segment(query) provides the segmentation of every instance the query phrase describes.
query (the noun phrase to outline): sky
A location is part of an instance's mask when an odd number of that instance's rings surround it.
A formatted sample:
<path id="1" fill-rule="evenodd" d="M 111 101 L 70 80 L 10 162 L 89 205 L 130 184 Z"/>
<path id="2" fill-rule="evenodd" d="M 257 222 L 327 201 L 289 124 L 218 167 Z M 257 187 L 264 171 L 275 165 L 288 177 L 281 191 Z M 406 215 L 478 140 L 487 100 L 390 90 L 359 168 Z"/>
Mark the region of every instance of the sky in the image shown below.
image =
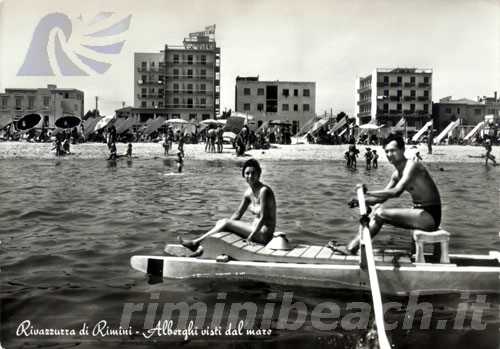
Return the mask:
<path id="1" fill-rule="evenodd" d="M 85 0 L 0 0 L 0 90 L 16 87 L 44 87 L 48 84 L 55 84 L 59 87 L 82 89 L 85 93 L 85 110 L 95 107 L 95 96 L 99 96 L 99 108 L 103 114 L 111 114 L 124 103 L 133 105 L 133 52 L 159 52 L 165 44 L 180 45 L 188 33 L 203 30 L 205 26 L 216 24 L 216 41 L 221 50 L 221 110 L 234 108 L 234 89 L 236 76 L 259 76 L 260 80 L 316 81 L 316 114 L 344 111 L 353 116 L 356 78 L 368 75 L 376 68 L 415 67 L 433 69 L 433 101 L 449 96 L 474 99 L 500 90 L 500 0 L 359 0 L 355 1 L 317 0 L 300 1 L 288 0 L 155 0 L 141 1 L 119 0 Z M 65 43 L 65 52 L 73 59 L 75 51 L 106 62 L 112 66 L 102 74 L 87 69 L 88 76 L 64 76 L 54 67 L 54 76 L 17 76 L 33 40 L 35 29 L 42 18 L 52 13 L 59 13 L 71 19 L 72 33 Z M 81 34 L 98 31 L 130 16 L 131 20 L 128 30 L 117 35 L 90 39 Z M 103 45 L 126 41 L 118 54 L 100 55 L 81 49 L 81 45 Z M 54 36 L 65 37 L 60 28 L 53 27 L 48 34 L 47 55 L 54 65 Z M 101 12 L 113 14 L 97 24 L 91 22 Z"/>

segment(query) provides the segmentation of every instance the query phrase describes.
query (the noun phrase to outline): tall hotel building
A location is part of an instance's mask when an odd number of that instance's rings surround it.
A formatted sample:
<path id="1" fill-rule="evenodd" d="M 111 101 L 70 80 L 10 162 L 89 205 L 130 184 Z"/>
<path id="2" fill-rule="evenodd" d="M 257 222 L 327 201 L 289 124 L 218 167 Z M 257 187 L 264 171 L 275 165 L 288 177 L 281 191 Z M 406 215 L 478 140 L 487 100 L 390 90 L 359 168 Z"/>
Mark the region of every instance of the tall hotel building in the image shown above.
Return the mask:
<path id="1" fill-rule="evenodd" d="M 432 69 L 405 68 L 383 69 L 378 68 L 369 75 L 356 80 L 356 99 L 355 110 L 358 124 L 365 124 L 370 122 L 379 125 L 384 124 L 388 126 L 405 125 L 408 131 L 416 131 L 428 121 L 432 114 Z"/>
<path id="2" fill-rule="evenodd" d="M 127 107 L 116 111 L 119 116 L 141 115 L 141 122 L 153 116 L 163 116 L 169 119 L 176 118 L 199 121 L 214 117 L 220 113 L 220 48 L 216 46 L 214 37 L 215 31 L 215 26 L 209 26 L 203 32 L 190 33 L 188 38 L 184 39 L 182 46 L 165 45 L 164 51 L 156 53 L 134 53 L 134 108 Z"/>
<path id="3" fill-rule="evenodd" d="M 235 103 L 235 111 L 247 114 L 252 115 L 259 126 L 266 121 L 282 121 L 289 122 L 292 126 L 292 133 L 296 133 L 308 120 L 315 116 L 315 82 L 266 81 L 259 81 L 259 77 L 236 77 Z"/>

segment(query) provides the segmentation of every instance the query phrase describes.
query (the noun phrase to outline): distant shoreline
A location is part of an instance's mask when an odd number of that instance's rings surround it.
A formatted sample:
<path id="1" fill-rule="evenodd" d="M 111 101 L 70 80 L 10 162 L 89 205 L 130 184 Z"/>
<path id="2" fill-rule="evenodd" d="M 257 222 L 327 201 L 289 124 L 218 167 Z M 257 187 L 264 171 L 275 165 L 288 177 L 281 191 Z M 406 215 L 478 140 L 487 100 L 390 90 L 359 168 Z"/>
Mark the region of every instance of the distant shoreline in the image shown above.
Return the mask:
<path id="1" fill-rule="evenodd" d="M 236 161 L 251 157 L 263 160 L 301 160 L 305 161 L 322 160 L 336 160 L 344 161 L 344 154 L 349 145 L 327 145 L 307 144 L 275 145 L 269 150 L 255 149 L 247 151 L 245 157 L 236 157 L 234 150 L 230 145 L 226 144 L 223 153 L 205 153 L 205 143 L 199 144 L 185 144 L 184 149 L 186 155 L 185 160 L 219 160 Z M 53 147 L 53 143 L 5 142 L 0 142 L 0 160 L 14 159 L 39 160 L 47 160 L 60 159 L 65 160 L 96 159 L 103 160 L 108 158 L 109 151 L 105 143 L 86 143 L 71 145 L 71 155 L 57 158 L 54 151 L 50 151 Z M 428 156 L 426 144 L 421 144 L 414 148 L 408 145 L 406 155 L 411 159 L 416 151 L 419 151 L 424 163 L 429 162 L 456 162 L 481 163 L 485 161 L 481 156 L 485 154 L 485 149 L 480 146 L 447 145 L 433 146 L 433 154 Z M 164 151 L 161 143 L 133 143 L 133 155 L 135 159 L 155 159 L 164 157 Z M 381 146 L 368 146 L 372 149 L 376 149 L 379 156 L 379 162 L 387 162 L 385 155 Z M 364 163 L 365 145 L 358 145 L 359 152 L 358 165 Z M 118 154 L 126 154 L 127 143 L 117 143 Z M 494 146 L 492 154 L 498 159 L 500 158 L 500 147 Z M 174 144 L 173 149 L 170 153 L 170 157 L 177 153 L 177 144 Z"/>

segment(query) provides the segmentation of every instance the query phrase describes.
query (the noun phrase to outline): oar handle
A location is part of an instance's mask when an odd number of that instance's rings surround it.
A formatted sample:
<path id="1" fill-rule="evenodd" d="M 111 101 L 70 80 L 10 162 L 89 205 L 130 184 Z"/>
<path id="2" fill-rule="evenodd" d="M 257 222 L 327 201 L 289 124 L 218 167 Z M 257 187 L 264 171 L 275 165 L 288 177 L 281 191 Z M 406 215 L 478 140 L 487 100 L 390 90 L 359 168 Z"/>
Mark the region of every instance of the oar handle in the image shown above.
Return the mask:
<path id="1" fill-rule="evenodd" d="M 368 215 L 367 214 L 367 208 L 365 200 L 365 194 L 366 188 L 363 184 L 359 184 L 356 186 L 356 190 L 358 199 L 360 214 L 362 216 Z"/>

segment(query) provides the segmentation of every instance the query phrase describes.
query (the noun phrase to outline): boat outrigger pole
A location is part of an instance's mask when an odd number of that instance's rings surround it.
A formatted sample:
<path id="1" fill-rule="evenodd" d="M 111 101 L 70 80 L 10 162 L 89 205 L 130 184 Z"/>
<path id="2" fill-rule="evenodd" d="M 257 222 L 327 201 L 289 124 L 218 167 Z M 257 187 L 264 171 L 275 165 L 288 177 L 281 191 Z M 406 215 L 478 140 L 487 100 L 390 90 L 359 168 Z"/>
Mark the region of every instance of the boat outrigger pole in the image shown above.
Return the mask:
<path id="1" fill-rule="evenodd" d="M 361 256 L 360 260 L 361 268 L 368 269 L 372 299 L 375 316 L 379 346 L 382 349 L 390 349 L 391 347 L 385 331 L 383 308 L 380 289 L 374 259 L 370 233 L 368 227 L 369 218 L 368 217 L 364 194 L 365 187 L 359 183 L 357 186 L 357 195 L 359 204 L 360 216 L 360 232 L 361 252 Z"/>

